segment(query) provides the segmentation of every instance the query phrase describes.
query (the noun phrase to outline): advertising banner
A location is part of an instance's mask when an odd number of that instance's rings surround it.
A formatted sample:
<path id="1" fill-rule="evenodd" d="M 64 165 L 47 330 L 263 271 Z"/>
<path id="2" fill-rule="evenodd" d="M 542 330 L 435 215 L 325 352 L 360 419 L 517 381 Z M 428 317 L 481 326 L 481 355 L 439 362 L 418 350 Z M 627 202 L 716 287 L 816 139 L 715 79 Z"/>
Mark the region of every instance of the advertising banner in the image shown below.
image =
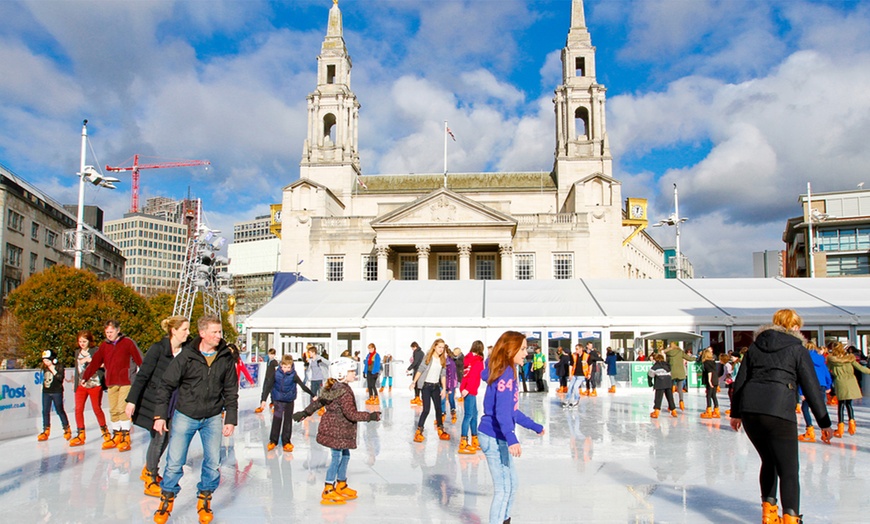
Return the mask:
<path id="1" fill-rule="evenodd" d="M 43 374 L 41 369 L 0 370 L 0 440 L 26 435 L 36 435 L 42 427 L 42 388 Z M 72 419 L 74 404 L 74 397 L 72 391 L 73 369 L 67 369 L 65 374 L 64 389 L 64 406 L 68 416 Z M 55 412 L 51 411 L 52 421 L 59 429 L 60 423 Z"/>

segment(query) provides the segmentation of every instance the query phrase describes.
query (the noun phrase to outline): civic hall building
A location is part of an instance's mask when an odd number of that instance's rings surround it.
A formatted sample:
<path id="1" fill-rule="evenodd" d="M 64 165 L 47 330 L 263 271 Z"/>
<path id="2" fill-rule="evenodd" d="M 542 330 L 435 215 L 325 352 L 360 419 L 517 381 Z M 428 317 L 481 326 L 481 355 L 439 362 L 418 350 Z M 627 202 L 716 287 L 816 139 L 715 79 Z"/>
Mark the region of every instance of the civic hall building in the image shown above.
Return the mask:
<path id="1" fill-rule="evenodd" d="M 805 337 L 822 342 L 836 339 L 866 347 L 870 336 L 870 278 L 836 282 L 807 279 L 664 279 L 663 249 L 646 234 L 646 201 L 640 197 L 623 200 L 620 182 L 614 178 L 605 120 L 605 88 L 596 81 L 595 50 L 586 26 L 582 0 L 573 0 L 567 43 L 561 53 L 562 82 L 555 90 L 555 156 L 552 172 L 457 173 L 369 175 L 361 172 L 358 140 L 360 105 L 351 88 L 351 62 L 342 33 L 342 16 L 337 4 L 330 9 L 327 33 L 319 56 L 316 87 L 308 97 L 308 128 L 301 162 L 300 179 L 284 188 L 280 216 L 274 206 L 273 221 L 281 223 L 280 271 L 312 280 L 294 283 L 244 320 L 248 349 L 261 355 L 269 348 L 298 356 L 309 342 L 325 350 L 334 358 L 344 350 L 361 351 L 372 341 L 382 353 L 407 362 L 412 340 L 427 348 L 437 337 L 466 352 L 475 339 L 490 345 L 508 328 L 525 332 L 530 344 L 543 347 L 552 365 L 558 349 L 589 341 L 600 349 L 612 346 L 630 360 L 655 345 L 676 341 L 695 350 L 711 345 L 718 353 L 748 345 L 756 328 L 782 307 L 793 307 L 805 317 Z M 644 369 L 638 384 L 647 387 Z"/>

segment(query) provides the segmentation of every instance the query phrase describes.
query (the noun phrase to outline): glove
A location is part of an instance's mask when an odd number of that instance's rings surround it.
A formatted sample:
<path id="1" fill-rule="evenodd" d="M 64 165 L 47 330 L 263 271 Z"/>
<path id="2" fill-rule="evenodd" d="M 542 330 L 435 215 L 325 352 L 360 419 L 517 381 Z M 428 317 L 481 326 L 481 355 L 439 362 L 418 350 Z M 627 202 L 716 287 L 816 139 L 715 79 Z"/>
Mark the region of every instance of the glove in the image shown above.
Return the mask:
<path id="1" fill-rule="evenodd" d="M 369 421 L 380 421 L 381 419 L 381 412 L 379 411 L 375 411 L 370 413 L 370 416 Z"/>
<path id="2" fill-rule="evenodd" d="M 306 418 L 306 414 L 302 411 L 300 411 L 293 414 L 292 417 L 295 422 L 300 422 L 304 419 Z"/>

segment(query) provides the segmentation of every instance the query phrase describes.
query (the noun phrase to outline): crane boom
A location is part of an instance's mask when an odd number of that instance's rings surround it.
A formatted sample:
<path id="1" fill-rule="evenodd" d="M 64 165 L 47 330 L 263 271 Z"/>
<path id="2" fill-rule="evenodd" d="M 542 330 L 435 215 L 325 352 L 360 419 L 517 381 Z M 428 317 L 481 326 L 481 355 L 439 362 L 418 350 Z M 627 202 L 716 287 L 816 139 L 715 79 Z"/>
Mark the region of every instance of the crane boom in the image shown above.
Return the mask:
<path id="1" fill-rule="evenodd" d="M 152 169 L 199 166 L 211 164 L 208 160 L 188 160 L 148 164 L 139 164 L 139 154 L 133 156 L 133 165 L 126 167 L 121 166 L 117 167 L 112 167 L 106 164 L 106 170 L 112 172 L 122 172 L 131 171 L 132 175 L 131 186 L 132 186 L 131 205 L 130 213 L 136 213 L 139 209 L 139 170 L 144 169 Z"/>

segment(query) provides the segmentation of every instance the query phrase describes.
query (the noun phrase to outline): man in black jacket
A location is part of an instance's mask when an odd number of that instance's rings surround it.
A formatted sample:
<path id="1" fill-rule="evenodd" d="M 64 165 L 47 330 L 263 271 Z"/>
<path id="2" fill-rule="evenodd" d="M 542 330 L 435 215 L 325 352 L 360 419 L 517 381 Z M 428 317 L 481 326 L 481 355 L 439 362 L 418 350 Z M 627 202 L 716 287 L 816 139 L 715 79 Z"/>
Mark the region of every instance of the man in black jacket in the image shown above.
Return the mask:
<path id="1" fill-rule="evenodd" d="M 266 369 L 261 396 L 261 404 L 253 411 L 256 413 L 262 413 L 265 408 L 265 404 L 271 393 L 271 387 L 267 389 L 265 384 L 274 383 L 274 379 L 275 373 L 279 364 L 277 358 L 275 348 L 270 348 L 267 353 L 269 360 Z"/>
<path id="2" fill-rule="evenodd" d="M 199 336 L 193 339 L 169 365 L 162 378 L 162 384 L 158 391 L 155 413 L 154 430 L 161 433 L 166 430 L 165 420 L 172 391 L 178 390 L 167 455 L 167 463 L 161 485 L 162 493 L 160 506 L 153 516 L 156 524 L 165 524 L 172 510 L 175 497 L 180 490 L 179 483 L 190 443 L 196 433 L 200 434 L 203 450 L 201 479 L 197 486 L 199 494 L 197 507 L 200 524 L 212 521 L 211 498 L 220 481 L 219 462 L 221 436 L 231 436 L 237 423 L 238 407 L 238 380 L 234 358 L 223 339 L 220 320 L 211 316 L 204 316 L 198 322 Z"/>

